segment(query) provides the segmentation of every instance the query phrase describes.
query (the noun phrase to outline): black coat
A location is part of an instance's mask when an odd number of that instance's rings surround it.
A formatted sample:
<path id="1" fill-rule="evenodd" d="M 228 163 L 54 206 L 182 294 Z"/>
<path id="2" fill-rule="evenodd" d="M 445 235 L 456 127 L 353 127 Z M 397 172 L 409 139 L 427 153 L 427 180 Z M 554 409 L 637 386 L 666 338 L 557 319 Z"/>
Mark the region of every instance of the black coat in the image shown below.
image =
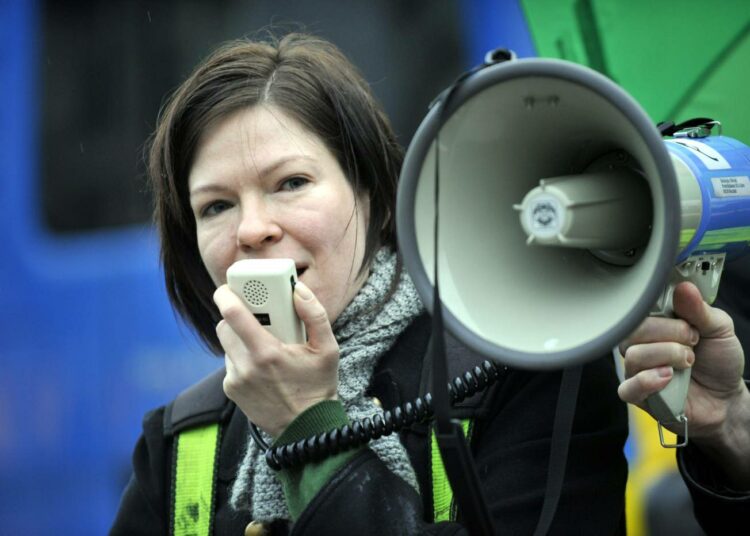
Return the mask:
<path id="1" fill-rule="evenodd" d="M 538 520 L 544 496 L 553 423 L 562 373 L 542 373 L 508 370 L 494 388 L 455 411 L 459 418 L 473 417 L 475 424 L 471 447 L 498 533 L 506 534 L 531 534 Z M 624 533 L 624 491 L 628 471 L 622 448 L 627 436 L 626 406 L 616 397 L 617 379 L 611 355 L 584 366 L 571 440 L 563 489 L 550 534 L 604 535 Z M 405 533 L 454 534 L 462 528 L 454 523 L 426 524 L 432 510 L 429 453 L 429 431 L 426 425 L 414 425 L 401 435 L 422 489 L 421 497 L 395 475 L 368 449 L 364 449 L 323 488 L 295 524 L 293 534 L 384 534 Z M 144 430 L 133 455 L 134 473 L 125 491 L 111 534 L 159 535 L 168 533 L 174 425 L 173 405 L 150 412 L 144 419 Z M 179 422 L 193 424 L 219 419 L 225 423 L 220 453 L 214 534 L 242 534 L 250 519 L 248 512 L 234 512 L 229 505 L 229 494 L 248 438 L 247 419 L 220 391 L 213 400 L 222 400 L 215 411 L 202 414 L 199 408 Z M 417 397 L 425 380 L 422 364 L 430 330 L 429 318 L 423 314 L 404 333 L 378 365 L 369 390 L 387 408 Z M 289 527 L 279 522 L 273 526 L 273 534 L 285 534 Z"/>
<path id="2" fill-rule="evenodd" d="M 678 449 L 677 456 L 678 466 L 692 496 L 696 518 L 707 534 L 731 534 L 737 531 L 736 527 L 743 526 L 750 515 L 750 489 L 743 492 L 732 491 L 725 486 L 726 476 L 722 470 L 714 465 L 694 444 L 689 444 L 685 449 Z M 736 333 L 743 347 L 745 358 L 745 381 L 750 389 L 750 255 L 746 255 L 738 260 L 727 263 L 725 271 L 722 276 L 717 299 L 713 305 L 726 311 L 733 319 Z"/>

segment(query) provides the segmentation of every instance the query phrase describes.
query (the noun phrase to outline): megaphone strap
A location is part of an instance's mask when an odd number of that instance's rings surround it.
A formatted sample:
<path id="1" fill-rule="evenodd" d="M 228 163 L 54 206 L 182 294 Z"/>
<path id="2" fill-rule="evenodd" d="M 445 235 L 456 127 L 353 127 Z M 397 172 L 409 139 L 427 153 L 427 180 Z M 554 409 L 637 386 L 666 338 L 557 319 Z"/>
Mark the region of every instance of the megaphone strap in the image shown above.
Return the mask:
<path id="1" fill-rule="evenodd" d="M 577 365 L 563 370 L 558 397 L 551 441 L 548 474 L 542 511 L 533 536 L 541 536 L 547 534 L 557 508 L 563 484 L 572 429 L 583 366 Z"/>
<path id="2" fill-rule="evenodd" d="M 487 65 L 484 65 L 464 73 L 442 94 L 438 104 L 438 127 L 435 135 L 434 202 L 434 272 L 432 326 L 432 335 L 428 352 L 433 368 L 433 403 L 435 419 L 434 433 L 439 449 L 446 475 L 453 491 L 454 500 L 463 516 L 463 520 L 470 534 L 478 534 L 489 535 L 494 534 L 494 524 L 480 486 L 478 473 L 466 443 L 460 421 L 451 420 L 450 413 L 449 393 L 444 387 L 448 379 L 448 370 L 442 309 L 439 286 L 439 226 L 440 164 L 439 159 L 440 149 L 439 138 L 441 129 L 447 119 L 450 101 L 458 88 L 473 74 Z"/>
<path id="3" fill-rule="evenodd" d="M 665 121 L 657 123 L 657 128 L 662 136 L 672 136 L 676 133 L 686 129 L 700 127 L 704 127 L 710 130 L 714 125 L 718 124 L 718 122 L 710 118 L 699 117 L 690 119 L 677 124 L 672 121 Z"/>

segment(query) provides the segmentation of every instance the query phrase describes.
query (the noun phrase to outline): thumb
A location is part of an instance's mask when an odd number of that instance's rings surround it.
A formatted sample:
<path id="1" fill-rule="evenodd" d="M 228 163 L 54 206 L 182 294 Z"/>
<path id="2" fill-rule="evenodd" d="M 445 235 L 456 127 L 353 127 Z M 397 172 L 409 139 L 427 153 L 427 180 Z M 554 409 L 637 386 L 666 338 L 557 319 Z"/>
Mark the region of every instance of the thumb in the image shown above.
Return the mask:
<path id="1" fill-rule="evenodd" d="M 730 317 L 720 310 L 710 306 L 704 301 L 699 289 L 691 282 L 682 282 L 675 288 L 673 296 L 673 308 L 676 316 L 686 321 L 698 330 L 702 338 L 719 338 L 728 337 L 733 334 L 733 326 Z"/>
<path id="2" fill-rule="evenodd" d="M 336 343 L 328 317 L 326 310 L 308 287 L 300 281 L 296 281 L 294 295 L 294 303 L 296 312 L 305 325 L 307 333 L 309 345 L 318 350 L 324 351 L 332 345 L 336 347 Z"/>

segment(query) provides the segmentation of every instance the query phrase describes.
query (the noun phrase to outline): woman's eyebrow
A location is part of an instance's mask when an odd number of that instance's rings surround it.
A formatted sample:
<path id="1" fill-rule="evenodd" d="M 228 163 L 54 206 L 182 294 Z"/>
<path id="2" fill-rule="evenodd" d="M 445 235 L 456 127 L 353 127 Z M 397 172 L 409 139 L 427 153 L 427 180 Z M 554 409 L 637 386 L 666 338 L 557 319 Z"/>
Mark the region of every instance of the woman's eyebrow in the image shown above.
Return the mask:
<path id="1" fill-rule="evenodd" d="M 302 161 L 314 163 L 318 160 L 310 156 L 302 154 L 292 155 L 283 157 L 262 168 L 257 171 L 259 177 L 263 177 L 269 175 L 290 162 Z"/>
<path id="2" fill-rule="evenodd" d="M 229 187 L 216 183 L 212 183 L 200 186 L 193 189 L 190 189 L 189 194 L 191 197 L 195 195 L 206 193 L 224 193 L 230 191 Z"/>
<path id="3" fill-rule="evenodd" d="M 302 154 L 304 155 L 292 155 L 281 158 L 262 168 L 257 171 L 258 176 L 262 178 L 271 174 L 288 163 L 302 161 L 310 163 L 318 163 L 314 157 Z M 223 193 L 229 191 L 230 188 L 218 182 L 197 186 L 189 191 L 190 196 L 206 193 Z"/>

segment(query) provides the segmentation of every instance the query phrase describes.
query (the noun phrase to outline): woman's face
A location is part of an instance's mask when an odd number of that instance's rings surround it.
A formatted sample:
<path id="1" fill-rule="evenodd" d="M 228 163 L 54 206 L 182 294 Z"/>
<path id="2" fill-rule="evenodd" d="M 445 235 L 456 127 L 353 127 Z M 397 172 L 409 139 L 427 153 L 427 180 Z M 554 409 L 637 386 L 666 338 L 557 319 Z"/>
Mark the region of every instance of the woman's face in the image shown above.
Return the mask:
<path id="1" fill-rule="evenodd" d="M 297 121 L 274 106 L 256 106 L 241 110 L 221 120 L 206 131 L 200 140 L 189 178 L 190 203 L 196 222 L 197 238 L 200 255 L 214 283 L 218 286 L 225 283 L 227 268 L 237 260 L 261 258 L 289 258 L 294 259 L 299 277 L 315 294 L 327 311 L 330 321 L 334 321 L 360 288 L 368 274 L 356 279 L 363 257 L 370 201 L 362 196 L 355 200 L 354 192 L 337 161 L 317 136 L 307 130 Z"/>

